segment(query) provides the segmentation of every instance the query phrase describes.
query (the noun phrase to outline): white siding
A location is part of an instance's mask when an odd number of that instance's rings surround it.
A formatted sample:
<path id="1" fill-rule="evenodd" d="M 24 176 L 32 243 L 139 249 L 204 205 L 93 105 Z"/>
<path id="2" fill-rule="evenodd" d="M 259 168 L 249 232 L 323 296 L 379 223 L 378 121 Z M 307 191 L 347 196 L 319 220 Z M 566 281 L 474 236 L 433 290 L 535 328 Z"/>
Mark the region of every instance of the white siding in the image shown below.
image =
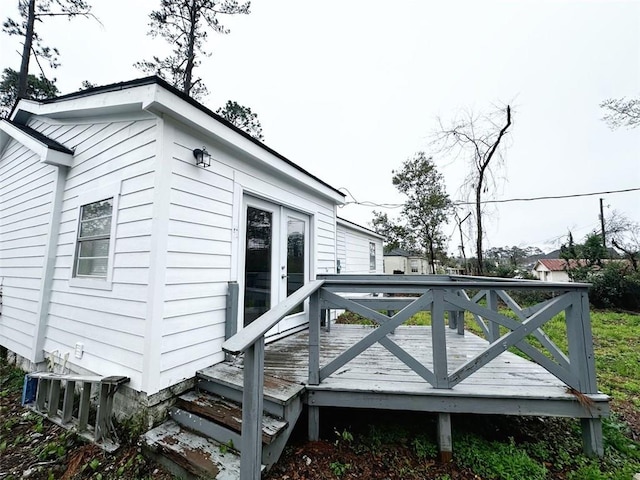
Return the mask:
<path id="1" fill-rule="evenodd" d="M 223 360 L 222 345 L 225 333 L 225 316 L 227 285 L 230 280 L 238 280 L 238 261 L 237 254 L 239 206 L 234 203 L 242 201 L 242 192 L 263 197 L 277 203 L 309 213 L 313 218 L 316 243 L 313 252 L 317 273 L 335 272 L 335 208 L 331 202 L 319 200 L 312 194 L 286 180 L 253 165 L 251 159 L 242 159 L 241 154 L 219 144 L 195 136 L 176 125 L 176 137 L 171 149 L 171 186 L 169 214 L 166 284 L 160 368 L 160 389 L 195 375 L 196 370 Z M 206 169 L 195 166 L 192 150 L 203 145 L 212 154 L 212 166 Z"/>
<path id="2" fill-rule="evenodd" d="M 63 203 L 44 349 L 48 352 L 70 353 L 69 362 L 87 370 L 106 375 L 125 375 L 131 377 L 131 387 L 139 389 L 141 385 L 149 277 L 151 223 L 153 216 L 154 159 L 156 150 L 157 120 L 120 120 L 86 123 L 74 123 L 70 121 L 65 125 L 52 125 L 39 121 L 32 122 L 31 126 L 75 151 L 73 166 L 68 170 Z M 113 264 L 111 289 L 99 289 L 70 285 L 76 233 L 82 197 L 105 188 L 113 189 L 119 196 L 118 211 L 113 213 L 116 223 Z M 76 342 L 84 343 L 84 354 L 81 360 L 74 358 L 73 352 Z"/>
<path id="3" fill-rule="evenodd" d="M 374 235 L 369 235 L 358 229 L 350 227 L 348 224 L 338 223 L 337 246 L 338 258 L 341 259 L 341 274 L 379 274 L 383 273 L 383 244 L 382 239 Z M 374 243 L 375 247 L 375 270 L 370 270 L 370 243 Z"/>
<path id="4" fill-rule="evenodd" d="M 410 273 L 410 268 L 406 257 L 396 256 L 384 256 L 384 273 L 388 274 L 392 274 L 396 271 L 400 271 L 406 274 Z"/>
<path id="5" fill-rule="evenodd" d="M 56 168 L 40 162 L 40 158 L 25 147 L 11 139 L 0 158 L 0 280 L 2 287 L 2 305 L 0 315 L 0 344 L 27 358 L 32 358 L 33 338 L 37 318 L 39 293 L 46 252 L 46 240 L 49 223 Z"/>

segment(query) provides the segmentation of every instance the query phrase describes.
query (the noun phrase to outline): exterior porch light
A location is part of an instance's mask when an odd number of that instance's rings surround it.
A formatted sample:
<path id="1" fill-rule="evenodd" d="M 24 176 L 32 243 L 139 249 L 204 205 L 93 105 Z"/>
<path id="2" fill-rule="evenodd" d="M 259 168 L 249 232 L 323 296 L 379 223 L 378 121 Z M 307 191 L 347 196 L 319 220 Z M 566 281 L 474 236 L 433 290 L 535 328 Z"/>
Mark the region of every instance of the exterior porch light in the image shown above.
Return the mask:
<path id="1" fill-rule="evenodd" d="M 203 145 L 202 149 L 197 149 L 199 148 L 193 150 L 193 154 L 196 160 L 196 166 L 201 166 L 204 168 L 211 167 L 211 156 Z"/>

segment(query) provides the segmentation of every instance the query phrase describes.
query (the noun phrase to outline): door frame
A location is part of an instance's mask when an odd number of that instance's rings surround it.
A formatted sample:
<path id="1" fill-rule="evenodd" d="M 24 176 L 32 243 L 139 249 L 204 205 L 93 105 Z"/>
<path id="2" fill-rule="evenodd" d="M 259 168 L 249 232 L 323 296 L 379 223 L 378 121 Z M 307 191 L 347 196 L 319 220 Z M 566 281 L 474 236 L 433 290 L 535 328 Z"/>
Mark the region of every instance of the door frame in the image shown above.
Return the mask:
<path id="1" fill-rule="evenodd" d="M 315 258 L 312 250 L 313 246 L 314 218 L 313 214 L 254 193 L 240 189 L 237 193 L 238 207 L 237 215 L 238 221 L 234 236 L 236 240 L 237 266 L 236 280 L 239 286 L 238 291 L 238 316 L 236 324 L 236 333 L 244 328 L 244 309 L 245 287 L 247 207 L 253 207 L 272 212 L 272 229 L 271 290 L 271 308 L 281 301 L 286 297 L 286 277 L 282 279 L 282 261 L 286 266 L 287 243 L 287 224 L 286 220 L 288 216 L 305 220 L 305 283 L 312 281 L 312 272 Z M 269 331 L 266 336 L 273 338 L 279 334 L 307 323 L 308 319 L 308 299 L 301 313 L 285 317 L 281 323 L 289 321 L 289 326 L 285 326 L 280 332 L 280 323 Z"/>

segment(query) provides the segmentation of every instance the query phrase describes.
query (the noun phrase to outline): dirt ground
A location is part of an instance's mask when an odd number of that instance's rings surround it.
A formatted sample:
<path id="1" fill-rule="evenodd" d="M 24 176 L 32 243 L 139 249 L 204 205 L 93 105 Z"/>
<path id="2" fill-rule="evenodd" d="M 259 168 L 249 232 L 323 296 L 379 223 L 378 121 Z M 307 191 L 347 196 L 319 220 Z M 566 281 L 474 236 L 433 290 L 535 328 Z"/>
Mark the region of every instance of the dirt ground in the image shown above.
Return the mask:
<path id="1" fill-rule="evenodd" d="M 124 479 L 142 479 L 169 480 L 173 478 L 165 469 L 143 456 L 140 447 L 135 443 L 125 443 L 113 454 L 106 453 L 20 405 L 20 391 L 8 386 L 0 363 L 0 480 L 31 479 L 35 480 Z M 482 478 L 452 462 L 443 465 L 432 459 L 418 458 L 409 439 L 396 440 L 392 447 L 383 444 L 381 448 L 359 447 L 336 436 L 337 431 L 323 431 L 321 437 L 330 440 L 311 442 L 304 441 L 304 427 L 298 433 L 279 462 L 265 477 L 269 480 L 310 480 L 343 479 L 405 480 L 430 479 L 446 480 L 468 479 L 477 480 Z M 631 435 L 634 440 L 640 440 L 640 412 L 630 403 L 615 402 L 612 407 L 631 427 Z M 349 414 L 341 422 L 358 432 L 358 420 Z M 520 425 L 519 430 L 524 437 L 537 435 L 535 428 L 529 432 Z M 564 478 L 563 472 L 555 472 L 552 478 Z M 495 433 L 496 439 L 503 435 L 497 429 Z M 566 434 L 559 430 L 558 435 Z"/>

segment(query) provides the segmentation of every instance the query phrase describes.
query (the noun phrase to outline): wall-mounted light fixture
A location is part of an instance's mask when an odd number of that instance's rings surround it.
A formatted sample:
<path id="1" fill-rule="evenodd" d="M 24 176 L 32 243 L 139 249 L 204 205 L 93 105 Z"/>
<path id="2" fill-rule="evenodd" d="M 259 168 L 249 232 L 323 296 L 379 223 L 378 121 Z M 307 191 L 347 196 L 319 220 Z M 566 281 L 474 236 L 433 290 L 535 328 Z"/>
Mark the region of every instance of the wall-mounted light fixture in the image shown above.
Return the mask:
<path id="1" fill-rule="evenodd" d="M 202 149 L 194 149 L 193 154 L 196 160 L 196 166 L 201 166 L 204 168 L 210 167 L 211 163 L 211 156 L 203 145 Z"/>

